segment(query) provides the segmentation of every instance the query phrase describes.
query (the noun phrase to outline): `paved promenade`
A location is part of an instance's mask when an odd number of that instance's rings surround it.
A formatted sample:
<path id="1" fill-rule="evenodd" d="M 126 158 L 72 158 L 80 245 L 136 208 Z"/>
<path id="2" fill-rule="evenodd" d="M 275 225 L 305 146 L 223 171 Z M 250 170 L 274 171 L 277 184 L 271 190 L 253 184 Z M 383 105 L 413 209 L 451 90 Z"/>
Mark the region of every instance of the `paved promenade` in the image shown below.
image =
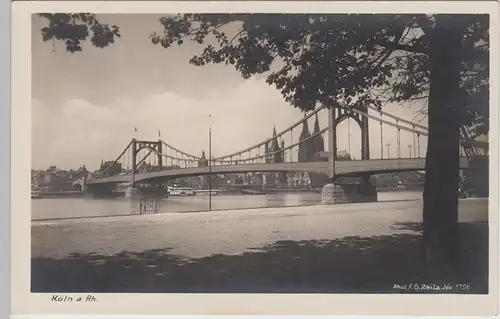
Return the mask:
<path id="1" fill-rule="evenodd" d="M 392 288 L 394 284 L 407 284 L 424 276 L 419 256 L 422 201 L 401 201 L 381 203 L 224 211 L 192 213 L 178 213 L 138 216 L 45 221 L 32 223 L 32 292 L 278 292 L 325 291 L 348 292 L 397 292 Z M 462 283 L 464 279 L 474 285 L 469 292 L 486 292 L 487 238 L 487 199 L 469 199 L 460 201 L 459 217 L 466 251 L 474 256 L 456 281 Z"/>

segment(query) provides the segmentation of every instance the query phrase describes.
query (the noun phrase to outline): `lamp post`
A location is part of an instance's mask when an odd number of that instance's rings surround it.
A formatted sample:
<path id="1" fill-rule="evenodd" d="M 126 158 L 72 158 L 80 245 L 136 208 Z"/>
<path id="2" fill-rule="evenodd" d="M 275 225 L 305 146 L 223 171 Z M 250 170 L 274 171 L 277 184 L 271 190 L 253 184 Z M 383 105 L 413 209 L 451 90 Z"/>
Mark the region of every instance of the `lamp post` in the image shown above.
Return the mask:
<path id="1" fill-rule="evenodd" d="M 350 142 L 351 137 L 350 130 L 350 119 L 351 118 L 347 117 L 348 133 L 348 152 L 350 156 L 351 152 L 351 146 Z"/>
<path id="2" fill-rule="evenodd" d="M 420 134 L 417 134 L 417 143 L 418 153 L 418 157 L 419 159 L 421 155 L 420 154 Z"/>
<path id="3" fill-rule="evenodd" d="M 211 114 L 209 114 L 209 137 L 208 135 L 209 141 L 209 146 L 208 153 L 209 151 L 208 158 L 208 167 L 209 171 L 208 180 L 209 205 L 208 210 L 211 211 L 211 167 L 212 163 L 211 150 L 211 129 L 212 123 Z"/>
<path id="4" fill-rule="evenodd" d="M 381 159 L 384 159 L 383 152 L 383 129 L 382 122 L 380 122 L 380 143 L 381 155 Z"/>
<path id="5" fill-rule="evenodd" d="M 390 150 L 391 144 L 389 143 L 386 144 L 387 150 L 387 158 L 390 159 Z"/>

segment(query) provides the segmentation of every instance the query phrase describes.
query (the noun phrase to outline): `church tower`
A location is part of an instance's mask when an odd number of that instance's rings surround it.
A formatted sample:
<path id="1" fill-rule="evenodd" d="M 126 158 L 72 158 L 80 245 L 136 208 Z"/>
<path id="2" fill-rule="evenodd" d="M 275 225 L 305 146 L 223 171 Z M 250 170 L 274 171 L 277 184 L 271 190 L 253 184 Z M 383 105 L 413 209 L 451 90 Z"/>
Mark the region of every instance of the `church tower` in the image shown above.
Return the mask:
<path id="1" fill-rule="evenodd" d="M 270 163 L 269 148 L 269 144 L 267 141 L 264 146 L 265 148 L 264 152 L 265 158 L 265 164 Z"/>
<path id="2" fill-rule="evenodd" d="M 319 134 L 313 138 L 313 153 L 309 155 L 311 156 L 310 159 L 314 158 L 314 157 L 317 153 L 325 151 L 324 150 L 324 140 L 322 135 L 320 134 Z M 319 123 L 318 119 L 318 115 L 316 113 L 314 128 L 313 135 L 319 133 L 320 131 Z"/>
<path id="3" fill-rule="evenodd" d="M 301 162 L 306 162 L 310 159 L 309 157 L 311 152 L 310 147 L 311 143 L 309 142 L 310 140 L 309 141 L 301 144 L 299 146 L 298 161 Z M 310 137 L 311 135 L 309 131 L 307 120 L 303 122 L 303 124 L 302 131 L 299 137 L 299 142 L 300 142 Z M 306 117 L 306 114 L 304 114 L 304 117 Z"/>
<path id="4" fill-rule="evenodd" d="M 275 127 L 273 127 L 273 137 L 274 137 L 271 143 L 271 152 L 277 152 L 272 155 L 273 161 L 273 163 L 281 163 L 282 161 L 282 155 L 280 151 L 280 147 Z"/>
<path id="5" fill-rule="evenodd" d="M 203 149 L 201 157 L 198 161 L 198 167 L 207 167 L 208 165 L 208 160 L 206 158 L 205 152 Z"/>
<path id="6" fill-rule="evenodd" d="M 207 167 L 208 165 L 208 160 L 206 157 L 205 152 L 203 149 L 201 157 L 198 161 L 198 167 Z M 200 188 L 204 188 L 207 184 L 208 186 L 208 176 L 199 176 L 198 179 L 200 184 L 199 186 Z"/>

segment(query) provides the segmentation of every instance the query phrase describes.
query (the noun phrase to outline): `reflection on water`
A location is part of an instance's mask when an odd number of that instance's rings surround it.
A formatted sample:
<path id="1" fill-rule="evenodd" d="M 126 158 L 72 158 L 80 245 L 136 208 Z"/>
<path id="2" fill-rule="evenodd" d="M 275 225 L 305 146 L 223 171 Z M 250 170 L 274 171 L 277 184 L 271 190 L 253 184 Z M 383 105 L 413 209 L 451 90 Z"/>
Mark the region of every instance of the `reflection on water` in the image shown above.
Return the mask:
<path id="1" fill-rule="evenodd" d="M 32 200 L 32 220 L 36 220 L 58 218 L 66 218 L 100 216 L 124 215 L 139 214 L 139 205 L 137 201 L 131 201 L 123 198 L 113 199 L 69 198 L 45 198 Z M 263 195 L 221 195 L 212 197 L 212 210 L 275 207 L 310 205 L 315 205 L 321 202 L 321 193 L 304 192 L 304 193 L 271 194 Z M 208 209 L 208 196 L 195 196 L 193 197 L 172 197 L 160 201 L 159 211 L 161 213 L 204 211 Z M 422 192 L 383 192 L 378 194 L 378 201 L 387 201 L 421 199 Z"/>

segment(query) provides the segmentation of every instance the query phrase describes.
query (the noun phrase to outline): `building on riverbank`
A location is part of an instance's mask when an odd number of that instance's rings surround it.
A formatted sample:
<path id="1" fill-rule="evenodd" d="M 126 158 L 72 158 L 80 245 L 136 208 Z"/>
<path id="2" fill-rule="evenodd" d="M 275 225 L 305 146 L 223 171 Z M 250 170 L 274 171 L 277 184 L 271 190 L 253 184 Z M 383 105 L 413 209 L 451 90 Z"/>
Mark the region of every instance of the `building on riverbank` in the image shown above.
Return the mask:
<path id="1" fill-rule="evenodd" d="M 51 166 L 46 170 L 31 170 L 31 186 L 32 190 L 45 191 L 53 192 L 54 191 L 80 191 L 84 189 L 85 185 L 85 181 L 91 174 L 83 164 L 79 169 L 75 170 L 71 169 L 67 170 L 60 169 L 55 166 Z"/>

